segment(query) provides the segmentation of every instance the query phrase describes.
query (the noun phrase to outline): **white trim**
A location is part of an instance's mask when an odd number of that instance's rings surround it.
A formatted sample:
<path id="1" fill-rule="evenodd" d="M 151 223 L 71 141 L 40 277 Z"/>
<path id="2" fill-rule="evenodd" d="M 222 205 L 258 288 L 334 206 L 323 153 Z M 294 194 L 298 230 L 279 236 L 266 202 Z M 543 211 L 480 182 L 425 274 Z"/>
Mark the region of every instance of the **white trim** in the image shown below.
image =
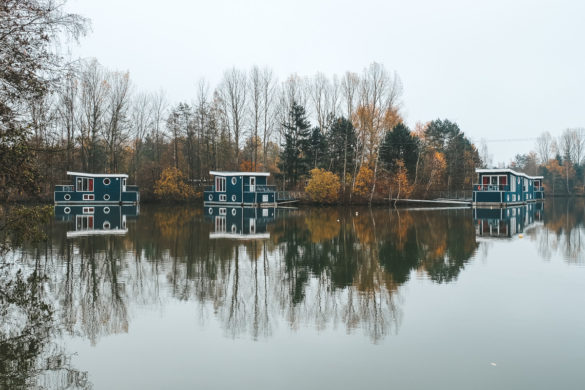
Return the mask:
<path id="1" fill-rule="evenodd" d="M 270 239 L 270 233 L 243 234 L 223 233 L 210 233 L 209 236 L 210 239 L 219 239 L 223 238 L 232 239 L 243 240 L 266 239 Z"/>
<path id="2" fill-rule="evenodd" d="M 124 235 L 129 231 L 126 229 L 117 229 L 105 230 L 100 229 L 96 230 L 87 230 L 75 231 L 67 232 L 66 235 L 67 238 L 72 238 L 77 237 L 97 235 Z"/>
<path id="3" fill-rule="evenodd" d="M 476 169 L 476 173 L 480 174 L 483 173 L 493 174 L 502 173 L 509 173 L 513 174 L 517 176 L 524 177 L 530 179 L 543 179 L 543 176 L 530 176 L 524 173 L 517 172 L 511 169 L 507 168 L 502 168 L 500 169 L 494 168 L 490 169 Z"/>
<path id="4" fill-rule="evenodd" d="M 101 177 L 113 177 L 124 178 L 128 178 L 128 174 L 97 174 L 87 173 L 75 172 L 67 171 L 67 175 L 71 176 L 88 177 L 92 177 L 96 178 Z"/>
<path id="5" fill-rule="evenodd" d="M 270 174 L 269 172 L 240 172 L 232 171 L 228 172 L 228 171 L 224 172 L 220 171 L 209 171 L 210 175 L 217 176 L 263 176 L 267 177 L 271 175 Z"/>

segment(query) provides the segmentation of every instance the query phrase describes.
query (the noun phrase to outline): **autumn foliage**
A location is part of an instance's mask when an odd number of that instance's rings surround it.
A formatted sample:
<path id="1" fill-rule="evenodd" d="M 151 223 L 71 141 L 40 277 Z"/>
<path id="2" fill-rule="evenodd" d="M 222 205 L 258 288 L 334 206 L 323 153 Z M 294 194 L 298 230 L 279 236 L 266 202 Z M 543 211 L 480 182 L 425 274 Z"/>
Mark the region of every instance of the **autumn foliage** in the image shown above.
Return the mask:
<path id="1" fill-rule="evenodd" d="M 162 173 L 160 179 L 156 181 L 154 192 L 159 199 L 179 201 L 182 200 L 188 200 L 195 197 L 195 189 L 188 184 L 186 176 L 181 171 L 174 167 L 170 167 L 165 169 Z"/>
<path id="2" fill-rule="evenodd" d="M 359 197 L 366 197 L 371 189 L 373 181 L 374 176 L 374 172 L 367 166 L 363 165 L 360 169 L 356 177 L 354 186 L 353 190 L 353 194 Z"/>
<path id="3" fill-rule="evenodd" d="M 333 203 L 337 201 L 339 197 L 340 188 L 341 186 L 339 177 L 331 172 L 322 169 L 316 168 L 310 171 L 311 177 L 305 190 L 311 200 L 320 203 Z"/>

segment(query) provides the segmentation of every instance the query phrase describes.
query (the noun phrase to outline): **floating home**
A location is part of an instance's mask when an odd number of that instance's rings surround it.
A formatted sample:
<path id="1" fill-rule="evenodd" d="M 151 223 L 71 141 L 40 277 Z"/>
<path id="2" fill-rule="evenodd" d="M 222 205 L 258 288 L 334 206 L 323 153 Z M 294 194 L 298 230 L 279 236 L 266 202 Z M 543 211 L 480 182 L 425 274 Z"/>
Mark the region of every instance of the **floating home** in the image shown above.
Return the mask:
<path id="1" fill-rule="evenodd" d="M 214 185 L 207 188 L 204 192 L 204 206 L 217 205 L 245 206 L 250 207 L 272 207 L 276 206 L 276 187 L 267 185 L 267 179 L 270 173 L 266 172 L 230 172 L 210 171 L 210 175 L 214 176 Z"/>
<path id="2" fill-rule="evenodd" d="M 55 220 L 60 221 L 67 222 L 73 225 L 74 230 L 67 231 L 67 238 L 71 238 L 84 236 L 107 235 L 125 235 L 127 232 L 127 219 L 137 217 L 139 213 L 139 205 L 96 205 L 88 204 L 86 205 L 56 205 L 54 210 L 55 212 Z"/>
<path id="3" fill-rule="evenodd" d="M 517 172 L 511 169 L 476 169 L 479 179 L 478 183 L 473 185 L 472 201 L 475 206 L 498 206 L 519 205 L 540 200 L 544 200 L 543 177 L 539 176 L 532 177 L 525 174 Z"/>
<path id="4" fill-rule="evenodd" d="M 271 236 L 267 231 L 267 224 L 274 221 L 275 217 L 275 208 L 259 207 L 223 206 L 205 206 L 205 215 L 207 219 L 212 221 L 214 227 L 209 236 L 210 239 L 221 239 L 219 238 L 242 240 L 262 240 L 267 239 Z"/>
<path id="5" fill-rule="evenodd" d="M 54 199 L 55 204 L 138 204 L 139 200 L 138 186 L 127 185 L 128 174 L 99 174 L 72 172 L 67 172 L 67 175 L 71 177 L 73 184 L 63 185 L 59 185 L 55 186 Z"/>

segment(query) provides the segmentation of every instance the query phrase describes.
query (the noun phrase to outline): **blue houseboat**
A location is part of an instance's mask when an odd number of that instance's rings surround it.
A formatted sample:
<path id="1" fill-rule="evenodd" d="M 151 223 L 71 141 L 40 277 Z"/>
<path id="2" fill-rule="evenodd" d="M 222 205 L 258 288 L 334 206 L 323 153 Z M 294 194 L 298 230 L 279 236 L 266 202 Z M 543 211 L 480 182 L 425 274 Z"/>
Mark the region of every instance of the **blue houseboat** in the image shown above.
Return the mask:
<path id="1" fill-rule="evenodd" d="M 538 176 L 534 177 L 508 169 L 476 169 L 479 177 L 479 182 L 473 185 L 472 201 L 475 206 L 497 206 L 518 205 L 539 200 L 544 200 L 544 190 L 542 184 L 543 176 Z"/>
<path id="2" fill-rule="evenodd" d="M 223 206 L 205 206 L 205 217 L 213 222 L 214 228 L 208 237 L 211 239 L 217 239 L 221 238 L 241 240 L 262 240 L 267 239 L 271 236 L 267 230 L 267 224 L 275 220 L 275 208 L 257 207 Z"/>
<path id="3" fill-rule="evenodd" d="M 55 204 L 137 204 L 139 201 L 139 196 L 138 187 L 127 185 L 128 174 L 97 174 L 73 172 L 67 172 L 67 175 L 72 177 L 73 184 L 67 185 L 59 185 L 55 186 L 54 199 Z"/>
<path id="4" fill-rule="evenodd" d="M 214 185 L 207 188 L 204 192 L 204 206 L 217 205 L 245 206 L 252 207 L 272 207 L 276 206 L 276 187 L 267 185 L 267 179 L 271 173 L 265 172 L 230 172 L 210 171 L 210 175 L 214 176 Z"/>
<path id="5" fill-rule="evenodd" d="M 72 223 L 75 229 L 67 232 L 67 238 L 71 238 L 83 236 L 106 235 L 125 235 L 127 232 L 127 218 L 133 218 L 138 216 L 139 212 L 139 205 L 102 205 L 85 204 L 83 205 L 55 205 L 55 220 Z"/>

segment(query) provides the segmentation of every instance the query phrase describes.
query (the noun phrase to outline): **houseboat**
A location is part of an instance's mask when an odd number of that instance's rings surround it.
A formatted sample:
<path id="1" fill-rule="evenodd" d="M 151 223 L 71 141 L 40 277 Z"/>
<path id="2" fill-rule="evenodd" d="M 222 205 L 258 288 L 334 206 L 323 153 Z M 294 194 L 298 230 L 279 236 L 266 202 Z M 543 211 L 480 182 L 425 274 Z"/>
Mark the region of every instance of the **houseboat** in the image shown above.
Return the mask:
<path id="1" fill-rule="evenodd" d="M 63 185 L 59 185 L 55 186 L 54 199 L 55 204 L 139 204 L 139 194 L 138 187 L 127 185 L 128 174 L 97 174 L 73 172 L 67 172 L 68 176 L 72 177 L 73 184 Z"/>
<path id="2" fill-rule="evenodd" d="M 479 179 L 478 183 L 473 185 L 472 202 L 474 206 L 498 206 L 502 207 L 510 205 L 519 205 L 540 200 L 544 200 L 544 190 L 542 184 L 543 176 L 529 176 L 523 173 L 517 172 L 511 169 L 476 169 Z"/>
<path id="3" fill-rule="evenodd" d="M 268 223 L 273 222 L 275 218 L 275 208 L 259 207 L 223 206 L 205 206 L 205 215 L 207 219 L 212 221 L 214 227 L 209 236 L 210 239 L 218 239 L 222 238 L 226 239 L 245 240 L 262 240 L 270 238 L 270 234 L 267 230 Z"/>
<path id="4" fill-rule="evenodd" d="M 71 238 L 83 236 L 108 235 L 125 235 L 127 232 L 127 219 L 137 217 L 139 213 L 139 205 L 99 205 L 86 204 L 82 205 L 55 205 L 55 220 L 62 221 L 71 224 L 74 229 L 67 231 L 67 238 Z"/>
<path id="5" fill-rule="evenodd" d="M 204 192 L 204 206 L 221 205 L 256 207 L 276 207 L 276 190 L 275 186 L 267 186 L 267 179 L 271 173 L 266 172 L 230 172 L 210 171 L 210 175 L 214 176 L 214 185 L 207 188 Z"/>

